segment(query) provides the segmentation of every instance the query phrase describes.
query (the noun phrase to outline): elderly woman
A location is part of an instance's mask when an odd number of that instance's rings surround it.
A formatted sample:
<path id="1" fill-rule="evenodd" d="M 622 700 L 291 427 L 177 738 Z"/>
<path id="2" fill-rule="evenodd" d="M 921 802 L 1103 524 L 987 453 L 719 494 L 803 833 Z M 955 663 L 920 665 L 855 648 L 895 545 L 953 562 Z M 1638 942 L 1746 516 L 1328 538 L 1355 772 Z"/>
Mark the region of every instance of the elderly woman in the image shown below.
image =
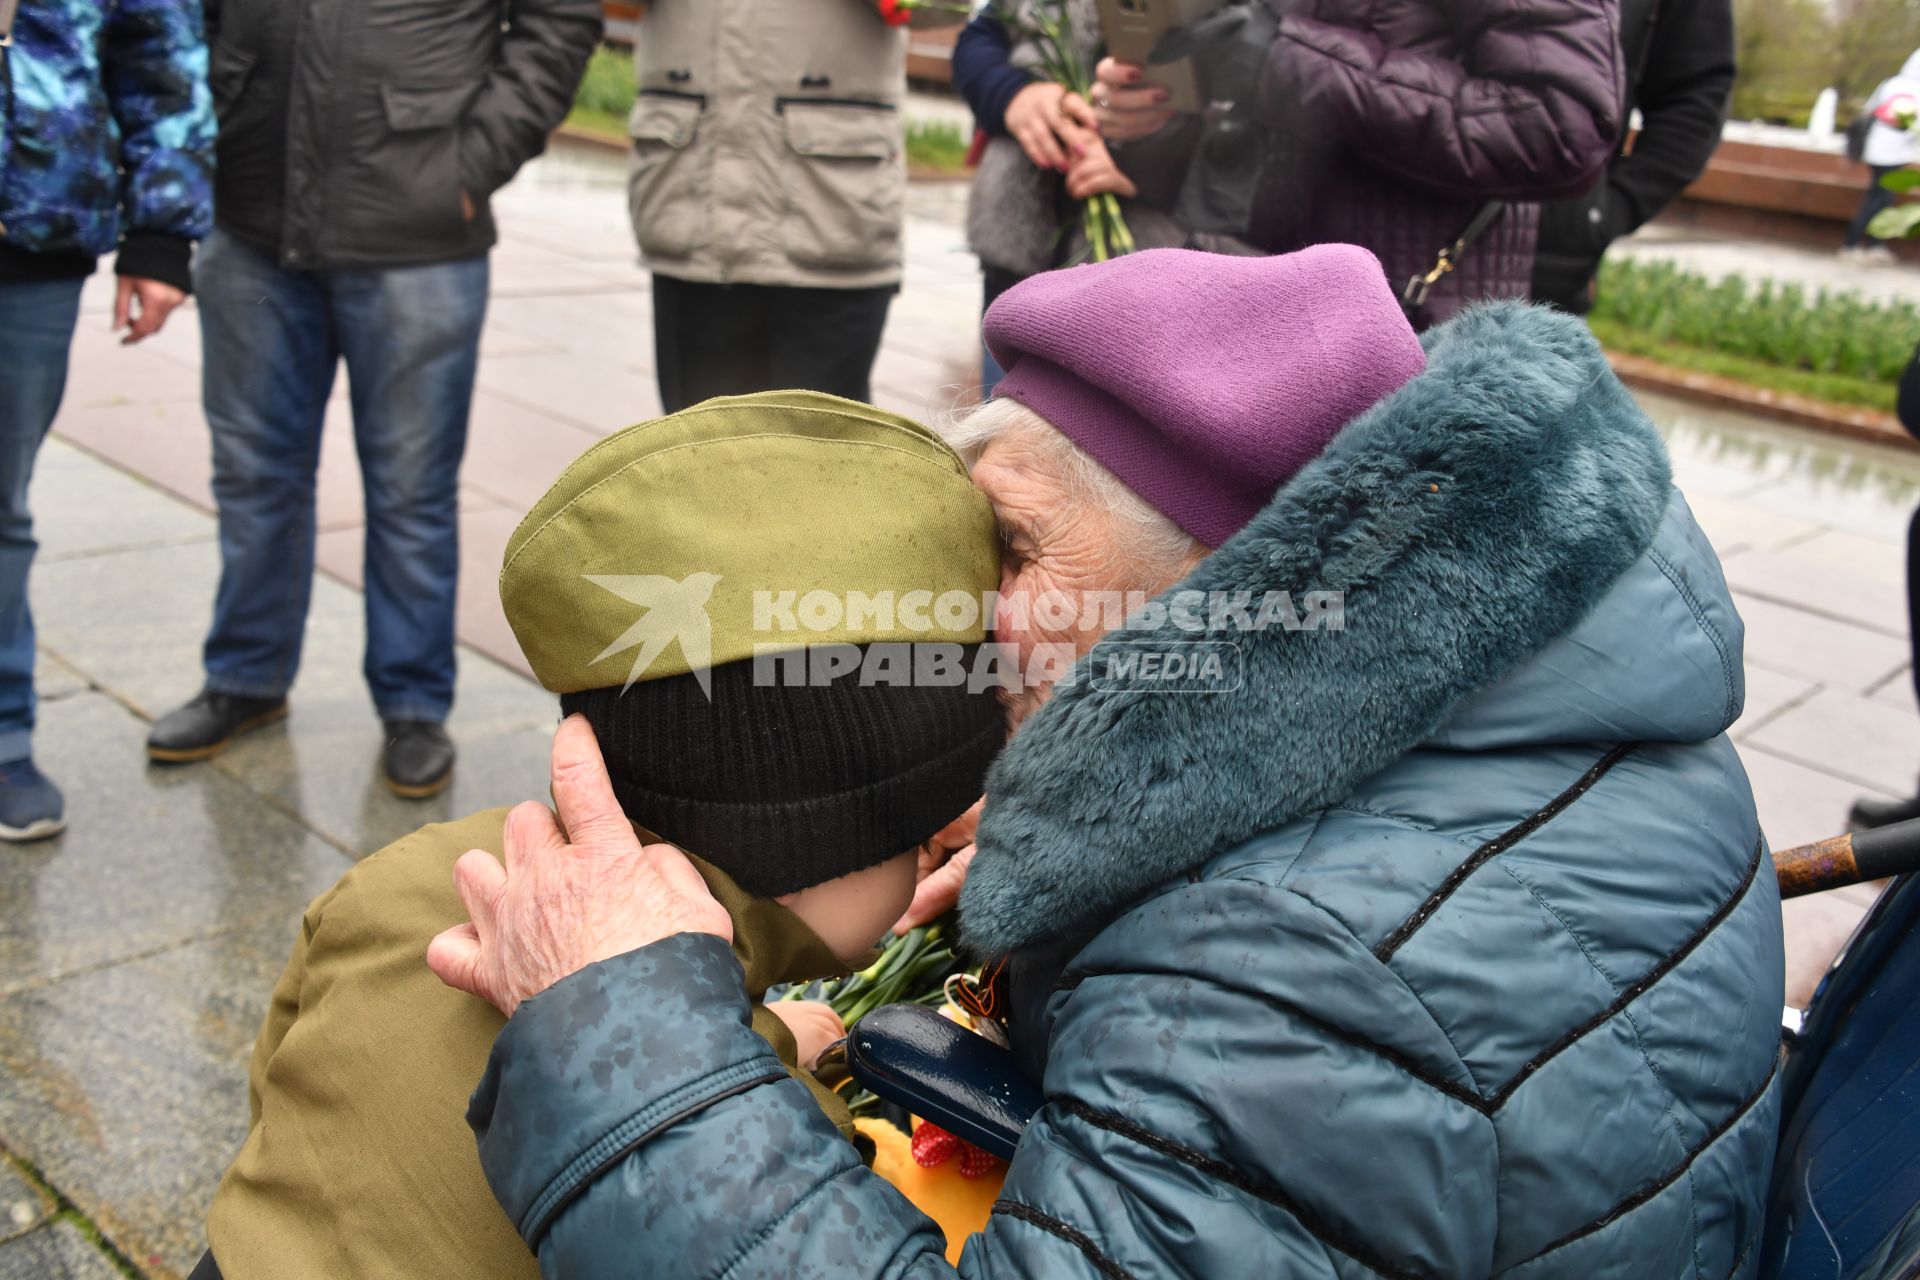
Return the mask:
<path id="1" fill-rule="evenodd" d="M 1673 486 L 1662 444 L 1577 321 L 1513 302 L 1483 306 L 1416 341 L 1370 255 L 1337 245 L 1261 261 L 1154 252 L 1023 282 L 988 314 L 987 338 L 1010 371 L 1000 398 L 959 430 L 1006 535 L 999 629 L 1025 653 L 1056 642 L 1085 651 L 1070 681 L 1033 706 L 990 774 L 960 921 L 980 955 L 1005 958 L 1013 1046 L 1047 1098 L 1019 1146 L 994 1216 L 960 1261 L 963 1276 L 1751 1276 L 1779 1107 L 1775 1075 L 1782 968 L 1779 905 L 1746 778 L 1724 731 L 1741 710 L 1741 628 L 1712 553 Z M 586 838 L 519 858 L 468 934 L 435 947 L 435 969 L 511 1012 L 470 1111 L 488 1180 L 549 1276 L 949 1275 L 934 1227 L 857 1161 L 750 1034 L 740 971 L 665 848 Z M 1166 592 L 1105 637 L 1037 598 Z M 1171 692 L 1161 676 L 1206 647 L 1232 656 Z M 624 1052 L 671 1045 L 674 1071 L 623 1069 Z"/>

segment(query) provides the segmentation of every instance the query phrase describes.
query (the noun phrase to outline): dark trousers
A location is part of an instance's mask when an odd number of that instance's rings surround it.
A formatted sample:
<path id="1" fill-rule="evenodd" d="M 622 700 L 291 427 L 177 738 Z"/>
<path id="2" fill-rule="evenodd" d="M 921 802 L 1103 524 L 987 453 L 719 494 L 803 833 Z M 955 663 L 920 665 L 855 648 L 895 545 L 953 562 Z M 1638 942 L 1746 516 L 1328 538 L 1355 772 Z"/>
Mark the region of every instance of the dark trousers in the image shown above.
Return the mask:
<path id="1" fill-rule="evenodd" d="M 792 389 L 819 391 L 862 402 L 871 401 L 871 373 L 895 286 L 849 289 L 724 285 L 690 282 L 655 274 L 652 278 L 656 363 L 664 411 L 673 413 L 713 397 Z"/>
<path id="2" fill-rule="evenodd" d="M 1850 248 L 1858 247 L 1868 240 L 1879 243 L 1878 239 L 1867 235 L 1866 228 L 1874 217 L 1894 203 L 1894 193 L 1882 185 L 1882 179 L 1889 174 L 1899 171 L 1903 166 L 1871 166 L 1871 180 L 1860 205 L 1845 233 L 1844 246 Z"/>

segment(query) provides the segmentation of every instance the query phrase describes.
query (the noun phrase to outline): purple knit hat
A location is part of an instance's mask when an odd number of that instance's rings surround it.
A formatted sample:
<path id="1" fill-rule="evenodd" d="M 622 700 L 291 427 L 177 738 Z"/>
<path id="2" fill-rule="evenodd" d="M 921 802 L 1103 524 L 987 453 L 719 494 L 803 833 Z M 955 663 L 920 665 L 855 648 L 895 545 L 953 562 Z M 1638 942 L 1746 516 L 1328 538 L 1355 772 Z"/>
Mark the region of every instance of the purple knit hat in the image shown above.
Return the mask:
<path id="1" fill-rule="evenodd" d="M 1320 452 L 1343 426 L 1424 370 L 1425 356 L 1374 255 L 1361 247 L 1333 244 L 1267 258 L 1232 257 L 1178 249 L 1153 250 L 1028 278 L 1002 295 L 985 314 L 985 342 L 1007 374 L 995 393 L 1026 405 L 1087 451 L 1141 497 L 1209 547 L 1218 547 L 1256 515 L 1280 485 Z"/>

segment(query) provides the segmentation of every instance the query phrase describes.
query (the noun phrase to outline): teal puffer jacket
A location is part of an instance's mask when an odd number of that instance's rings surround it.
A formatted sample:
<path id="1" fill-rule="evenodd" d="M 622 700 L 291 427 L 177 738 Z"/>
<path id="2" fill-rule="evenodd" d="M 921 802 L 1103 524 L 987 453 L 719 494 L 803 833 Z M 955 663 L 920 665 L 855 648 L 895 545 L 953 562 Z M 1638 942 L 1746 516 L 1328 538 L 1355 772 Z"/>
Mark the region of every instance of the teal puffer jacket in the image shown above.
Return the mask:
<path id="1" fill-rule="evenodd" d="M 1344 592 L 1343 629 L 1155 634 L 1158 644 L 1234 644 L 1231 689 L 1154 695 L 1102 663 L 1140 635 L 1105 639 L 997 763 L 961 918 L 976 947 L 1014 958 L 1016 1040 L 1042 1077 L 1047 1104 L 1023 1138 L 992 1221 L 961 1259 L 961 1276 L 1719 1277 L 1751 1275 L 1776 1127 L 1782 944 L 1777 892 L 1744 771 L 1723 732 L 1742 707 L 1741 630 L 1713 553 L 1672 486 L 1660 441 L 1578 322 L 1514 303 L 1475 309 L 1428 336 L 1428 372 L 1353 424 L 1181 589 Z M 471 1112 L 488 1178 L 550 1276 L 935 1276 L 952 1274 L 933 1226 L 868 1171 L 749 1029 L 738 967 L 718 939 L 684 934 L 589 968 L 522 1006 L 500 1037 Z"/>

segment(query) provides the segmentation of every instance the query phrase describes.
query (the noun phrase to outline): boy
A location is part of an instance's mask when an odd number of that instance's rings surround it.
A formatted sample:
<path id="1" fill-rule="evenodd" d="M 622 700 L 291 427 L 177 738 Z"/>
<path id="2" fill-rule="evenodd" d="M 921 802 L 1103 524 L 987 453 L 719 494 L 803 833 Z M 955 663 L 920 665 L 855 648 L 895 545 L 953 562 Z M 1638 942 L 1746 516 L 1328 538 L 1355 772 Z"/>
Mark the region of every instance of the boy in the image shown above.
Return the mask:
<path id="1" fill-rule="evenodd" d="M 860 610 L 816 630 L 779 630 L 785 594 L 963 593 L 979 603 L 999 574 L 992 515 L 955 454 L 923 428 L 882 411 L 806 392 L 723 399 L 610 436 L 574 462 L 513 535 L 501 577 L 502 602 L 535 675 L 594 728 L 623 808 L 644 834 L 683 846 L 730 915 L 749 990 L 851 971 L 904 909 L 914 887 L 916 847 L 974 802 L 1004 731 L 993 691 L 968 684 L 892 684 L 852 671 L 790 685 L 756 649 L 936 642 L 962 654 L 985 639 L 981 611 Z M 252 1130 L 212 1204 L 200 1277 L 536 1277 L 538 1268 L 484 1182 L 463 1110 L 503 1019 L 487 1004 L 442 987 L 423 963 L 428 940 L 467 917 L 451 883 L 453 863 L 474 846 L 500 855 L 503 810 L 424 830 L 367 859 L 309 908 L 291 961 L 277 988 L 251 1064 Z M 834 1031 L 827 1018 L 803 1023 L 804 1045 L 781 1019 L 794 1006 L 756 1008 L 753 1022 L 794 1072 Z M 675 1045 L 634 1044 L 607 1058 L 605 1072 L 645 1072 Z M 851 1137 L 845 1106 L 816 1084 L 816 1098 Z"/>

